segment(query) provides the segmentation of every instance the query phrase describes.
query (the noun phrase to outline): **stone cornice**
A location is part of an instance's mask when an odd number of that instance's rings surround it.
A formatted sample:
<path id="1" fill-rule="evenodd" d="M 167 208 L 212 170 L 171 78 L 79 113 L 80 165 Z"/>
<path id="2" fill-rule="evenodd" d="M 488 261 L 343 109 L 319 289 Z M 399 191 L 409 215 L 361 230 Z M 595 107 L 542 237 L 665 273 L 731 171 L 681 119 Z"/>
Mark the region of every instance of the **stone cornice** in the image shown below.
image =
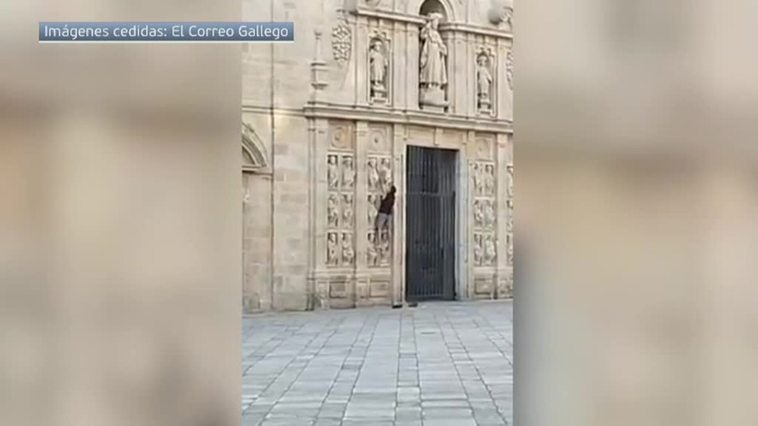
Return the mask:
<path id="1" fill-rule="evenodd" d="M 513 134 L 512 122 L 507 120 L 489 119 L 446 114 L 444 115 L 420 111 L 400 111 L 372 109 L 365 107 L 355 107 L 325 104 L 310 104 L 301 109 L 289 108 L 275 108 L 274 113 L 278 115 L 301 116 L 308 118 L 340 119 L 373 122 L 426 126 L 461 130 Z M 270 108 L 248 104 L 242 106 L 242 111 L 264 114 L 270 114 Z"/>
<path id="2" fill-rule="evenodd" d="M 403 124 L 461 130 L 473 130 L 481 132 L 488 132 L 513 134 L 513 127 L 511 121 L 461 116 L 447 114 L 443 115 L 420 111 L 404 111 L 378 110 L 362 107 L 351 107 L 323 104 L 309 104 L 304 107 L 303 112 L 306 118 L 316 118 L 339 119 L 374 122 Z"/>
<path id="3" fill-rule="evenodd" d="M 513 40 L 513 34 L 496 29 L 460 23 L 441 23 L 439 26 L 440 33 L 449 32 L 455 32 L 471 34 L 500 39 L 504 39 Z"/>

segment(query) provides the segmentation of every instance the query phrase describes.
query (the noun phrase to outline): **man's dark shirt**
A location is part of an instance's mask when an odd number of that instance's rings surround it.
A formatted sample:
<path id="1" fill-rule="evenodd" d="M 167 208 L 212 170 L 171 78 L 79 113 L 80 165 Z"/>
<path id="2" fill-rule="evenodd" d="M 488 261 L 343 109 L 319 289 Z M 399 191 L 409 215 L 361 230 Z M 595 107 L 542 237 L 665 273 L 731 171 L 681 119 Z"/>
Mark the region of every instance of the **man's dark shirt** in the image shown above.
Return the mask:
<path id="1" fill-rule="evenodd" d="M 379 213 L 391 215 L 392 214 L 395 198 L 394 194 L 390 193 L 383 199 L 380 205 L 379 209 Z"/>

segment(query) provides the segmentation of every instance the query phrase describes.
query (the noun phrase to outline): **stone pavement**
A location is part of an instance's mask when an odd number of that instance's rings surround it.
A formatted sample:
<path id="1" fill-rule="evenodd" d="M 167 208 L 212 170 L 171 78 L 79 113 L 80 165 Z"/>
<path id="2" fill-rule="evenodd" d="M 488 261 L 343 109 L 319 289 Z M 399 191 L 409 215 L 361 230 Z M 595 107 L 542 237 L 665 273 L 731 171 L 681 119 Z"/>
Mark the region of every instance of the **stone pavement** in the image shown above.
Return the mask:
<path id="1" fill-rule="evenodd" d="M 479 302 L 423 302 L 416 308 L 362 308 L 358 309 L 264 314 L 247 317 L 243 320 L 243 382 L 242 407 L 243 425 L 319 426 L 338 425 L 397 425 L 452 426 L 512 424 L 513 390 L 513 336 L 512 305 L 511 301 L 483 301 Z"/>

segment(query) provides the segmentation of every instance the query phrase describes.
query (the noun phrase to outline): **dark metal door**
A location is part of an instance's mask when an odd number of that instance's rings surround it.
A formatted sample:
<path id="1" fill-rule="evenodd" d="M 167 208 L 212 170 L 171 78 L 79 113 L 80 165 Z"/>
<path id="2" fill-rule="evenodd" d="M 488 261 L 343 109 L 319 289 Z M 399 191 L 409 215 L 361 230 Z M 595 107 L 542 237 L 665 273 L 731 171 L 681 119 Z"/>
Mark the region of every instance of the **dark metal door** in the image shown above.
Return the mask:
<path id="1" fill-rule="evenodd" d="M 436 299 L 451 300 L 455 299 L 455 192 L 456 152 L 450 150 L 434 149 L 409 146 L 407 155 L 406 268 L 406 300 L 415 301 Z"/>

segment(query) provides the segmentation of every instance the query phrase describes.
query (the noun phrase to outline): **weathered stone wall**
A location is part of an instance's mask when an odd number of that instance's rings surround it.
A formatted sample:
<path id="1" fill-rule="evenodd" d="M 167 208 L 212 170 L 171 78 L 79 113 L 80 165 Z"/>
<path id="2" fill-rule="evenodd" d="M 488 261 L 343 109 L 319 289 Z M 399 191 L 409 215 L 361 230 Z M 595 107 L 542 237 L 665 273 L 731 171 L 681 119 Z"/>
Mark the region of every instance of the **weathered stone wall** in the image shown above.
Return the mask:
<path id="1" fill-rule="evenodd" d="M 411 0 L 404 2 L 387 0 L 247 1 L 243 2 L 243 19 L 295 21 L 296 42 L 290 44 L 245 46 L 242 53 L 243 75 L 243 122 L 249 125 L 268 161 L 265 168 L 247 171 L 242 180 L 250 201 L 245 207 L 245 267 L 243 291 L 245 310 L 338 308 L 403 302 L 404 296 L 404 222 L 405 154 L 409 145 L 449 148 L 458 151 L 457 266 L 457 296 L 464 299 L 510 297 L 512 285 L 512 71 L 510 5 L 503 0 Z M 372 225 L 379 199 L 393 183 L 398 189 L 394 237 L 374 234 Z M 448 56 L 432 54 L 441 43 Z"/>

